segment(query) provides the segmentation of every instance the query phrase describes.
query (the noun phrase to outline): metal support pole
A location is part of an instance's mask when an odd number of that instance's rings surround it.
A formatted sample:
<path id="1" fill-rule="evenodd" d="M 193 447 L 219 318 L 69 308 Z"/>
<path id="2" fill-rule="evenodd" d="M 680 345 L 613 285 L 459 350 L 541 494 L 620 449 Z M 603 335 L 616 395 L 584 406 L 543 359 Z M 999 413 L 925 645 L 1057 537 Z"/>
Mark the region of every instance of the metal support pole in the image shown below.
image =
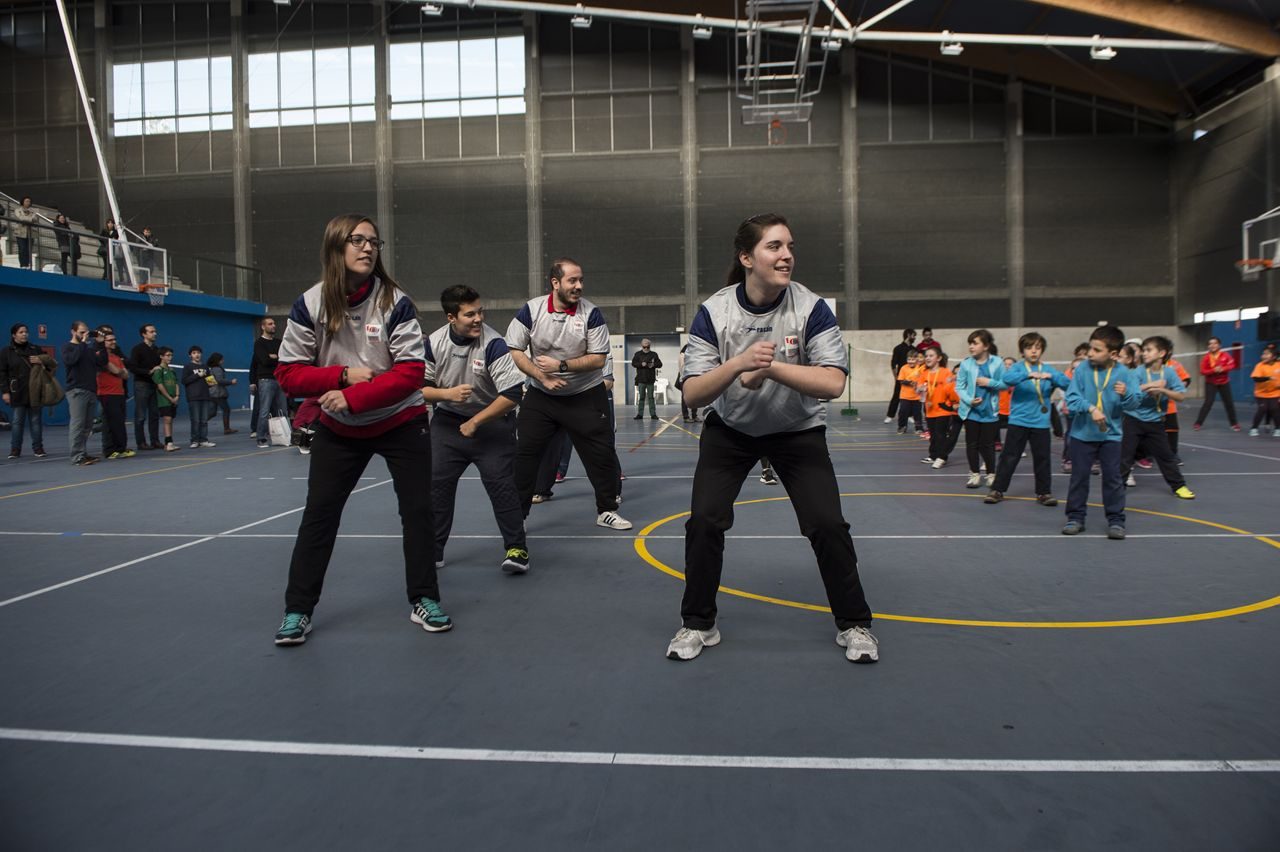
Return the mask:
<path id="1" fill-rule="evenodd" d="M 1022 328 L 1025 324 L 1025 197 L 1023 115 L 1023 89 L 1021 83 L 1011 80 L 1006 89 L 1006 187 L 1007 277 L 1009 296 L 1009 324 L 1015 328 Z"/>
<path id="2" fill-rule="evenodd" d="M 526 67 L 525 104 L 525 151 L 528 293 L 531 298 L 544 294 L 547 285 L 544 279 L 544 256 L 542 213 L 542 194 L 543 172 L 540 96 L 541 88 L 537 14 L 529 12 L 524 15 L 525 57 Z"/>
<path id="3" fill-rule="evenodd" d="M 389 274 L 395 276 L 395 234 L 394 193 L 391 142 L 389 82 L 389 46 L 385 0 L 374 0 L 374 14 L 380 22 L 380 32 L 375 44 L 375 173 L 377 214 L 379 235 L 392 249 L 382 260 Z"/>
<path id="4" fill-rule="evenodd" d="M 856 75 L 856 56 L 853 50 L 841 50 L 841 172 L 844 306 L 843 328 L 856 331 L 861 325 L 859 292 L 860 288 L 859 201 L 859 156 Z"/>
<path id="5" fill-rule="evenodd" d="M 233 222 L 236 264 L 243 267 L 253 266 L 253 247 L 252 238 L 253 222 L 251 198 L 250 153 L 247 94 L 247 47 L 244 29 L 244 12 L 245 0 L 229 0 L 231 31 L 232 101 L 233 105 L 232 126 L 232 170 Z M 236 275 L 236 297 L 250 298 L 248 283 Z"/>
<path id="6" fill-rule="evenodd" d="M 697 228 L 698 156 L 696 124 L 696 83 L 695 48 L 690 29 L 682 29 L 680 33 L 682 70 L 679 85 L 681 104 L 682 137 L 680 154 L 683 196 L 684 309 L 680 324 L 687 328 L 692 321 L 699 303 L 698 290 L 698 233 Z"/>

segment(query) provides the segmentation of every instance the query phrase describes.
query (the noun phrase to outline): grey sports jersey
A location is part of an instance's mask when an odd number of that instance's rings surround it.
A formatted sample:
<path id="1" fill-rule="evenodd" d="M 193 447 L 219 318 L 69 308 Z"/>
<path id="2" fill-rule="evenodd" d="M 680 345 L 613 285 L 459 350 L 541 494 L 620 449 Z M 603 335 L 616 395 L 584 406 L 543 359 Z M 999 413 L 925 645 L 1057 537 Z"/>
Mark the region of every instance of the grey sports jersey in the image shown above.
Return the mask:
<path id="1" fill-rule="evenodd" d="M 847 355 L 836 319 L 825 302 L 807 288 L 793 281 L 773 305 L 758 308 L 746 302 L 745 285 L 727 286 L 702 303 L 690 328 L 684 366 L 684 379 L 705 374 L 760 341 L 776 342 L 775 360 L 791 364 L 833 366 L 849 373 Z M 825 424 L 826 408 L 819 400 L 767 379 L 757 391 L 746 390 L 736 380 L 710 406 L 728 426 L 752 436 L 808 429 Z"/>
<path id="2" fill-rule="evenodd" d="M 521 308 L 511 322 L 506 335 L 507 345 L 514 350 L 526 350 L 531 360 L 540 355 L 547 355 L 557 360 L 568 360 L 588 354 L 602 354 L 611 358 L 608 326 L 600 309 L 586 299 L 580 299 L 573 313 L 557 312 L 554 308 L 553 295 L 531 300 Z M 604 379 L 600 370 L 556 374 L 566 380 L 566 386 L 556 390 L 548 390 L 540 384 L 534 385 L 545 393 L 558 396 L 566 396 L 580 393 L 601 383 Z"/>
<path id="3" fill-rule="evenodd" d="M 446 401 L 433 403 L 438 408 L 468 418 L 488 407 L 499 395 L 521 385 L 525 377 L 515 364 L 503 337 L 493 328 L 484 323 L 481 337 L 459 343 L 447 323 L 427 337 L 425 380 L 440 388 L 450 388 L 465 384 L 472 385 L 472 395 L 465 404 Z"/>

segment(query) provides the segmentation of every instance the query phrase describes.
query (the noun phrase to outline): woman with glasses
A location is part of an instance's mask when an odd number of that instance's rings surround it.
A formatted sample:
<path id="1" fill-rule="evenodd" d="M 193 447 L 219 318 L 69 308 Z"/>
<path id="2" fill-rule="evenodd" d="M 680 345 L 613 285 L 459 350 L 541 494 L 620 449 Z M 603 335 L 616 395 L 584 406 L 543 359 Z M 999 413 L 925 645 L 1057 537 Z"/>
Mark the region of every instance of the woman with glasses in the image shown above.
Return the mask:
<path id="1" fill-rule="evenodd" d="M 374 454 L 382 456 L 389 469 L 399 504 L 410 620 L 430 633 L 449 630 L 453 624 L 441 608 L 435 565 L 431 488 L 430 432 L 422 394 L 426 357 L 424 338 L 412 299 L 388 276 L 381 262 L 383 243 L 371 218 L 349 213 L 330 220 L 325 230 L 322 247 L 322 280 L 301 295 L 292 308 L 281 345 L 276 377 L 288 396 L 317 397 L 322 411 L 311 446 L 307 499 L 290 565 L 284 619 L 274 639 L 279 646 L 305 643 L 333 549 L 344 504 Z"/>

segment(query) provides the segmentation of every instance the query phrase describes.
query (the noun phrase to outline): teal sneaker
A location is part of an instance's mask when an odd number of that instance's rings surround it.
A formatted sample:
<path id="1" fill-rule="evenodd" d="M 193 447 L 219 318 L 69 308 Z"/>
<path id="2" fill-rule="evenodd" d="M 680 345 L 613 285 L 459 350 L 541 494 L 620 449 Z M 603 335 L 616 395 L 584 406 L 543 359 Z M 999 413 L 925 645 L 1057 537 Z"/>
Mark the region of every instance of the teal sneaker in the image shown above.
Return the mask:
<path id="1" fill-rule="evenodd" d="M 307 634 L 313 629 L 310 616 L 297 612 L 287 612 L 275 636 L 275 645 L 295 645 L 305 643 Z"/>
<path id="2" fill-rule="evenodd" d="M 501 566 L 504 572 L 512 574 L 521 574 L 526 573 L 529 569 L 529 555 L 526 549 L 513 547 L 506 550 L 504 561 Z"/>
<path id="3" fill-rule="evenodd" d="M 438 602 L 424 596 L 419 599 L 414 603 L 411 613 L 411 621 L 422 626 L 423 629 L 429 632 L 442 632 L 450 630 L 453 626 L 451 619 L 444 613 Z"/>

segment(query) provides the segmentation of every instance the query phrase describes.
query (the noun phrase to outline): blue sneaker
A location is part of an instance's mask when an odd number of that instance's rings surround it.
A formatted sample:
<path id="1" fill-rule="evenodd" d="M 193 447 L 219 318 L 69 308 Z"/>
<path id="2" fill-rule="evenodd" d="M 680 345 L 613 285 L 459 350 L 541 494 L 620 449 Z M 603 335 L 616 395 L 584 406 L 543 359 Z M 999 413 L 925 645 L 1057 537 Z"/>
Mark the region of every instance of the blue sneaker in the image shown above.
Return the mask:
<path id="1" fill-rule="evenodd" d="M 451 619 L 444 613 L 438 602 L 424 596 L 419 599 L 414 603 L 411 613 L 411 621 L 422 626 L 423 629 L 429 632 L 442 632 L 450 630 L 453 626 Z"/>
<path id="2" fill-rule="evenodd" d="M 1075 535 L 1085 532 L 1085 525 L 1079 521 L 1071 520 L 1062 529 L 1062 534 L 1067 535 Z"/>
<path id="3" fill-rule="evenodd" d="M 275 645 L 292 645 L 303 644 L 306 640 L 306 635 L 313 629 L 310 616 L 297 612 L 287 612 L 284 617 L 280 627 L 275 636 Z"/>

